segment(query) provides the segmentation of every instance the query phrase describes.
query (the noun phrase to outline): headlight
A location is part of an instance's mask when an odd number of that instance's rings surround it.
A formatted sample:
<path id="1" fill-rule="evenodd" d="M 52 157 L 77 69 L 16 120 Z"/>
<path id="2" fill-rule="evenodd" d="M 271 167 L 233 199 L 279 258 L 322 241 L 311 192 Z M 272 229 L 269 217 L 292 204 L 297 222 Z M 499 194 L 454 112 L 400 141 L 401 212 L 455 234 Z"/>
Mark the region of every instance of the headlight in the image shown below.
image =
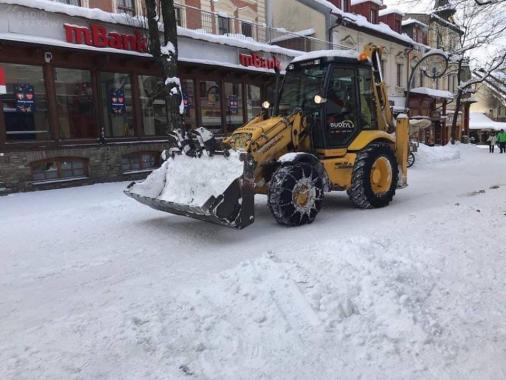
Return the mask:
<path id="1" fill-rule="evenodd" d="M 262 108 L 265 109 L 269 109 L 270 107 L 270 102 L 268 101 L 264 101 L 262 104 Z"/>
<path id="2" fill-rule="evenodd" d="M 314 98 L 314 102 L 317 104 L 321 104 L 326 102 L 326 98 L 323 97 L 319 95 L 315 95 Z"/>

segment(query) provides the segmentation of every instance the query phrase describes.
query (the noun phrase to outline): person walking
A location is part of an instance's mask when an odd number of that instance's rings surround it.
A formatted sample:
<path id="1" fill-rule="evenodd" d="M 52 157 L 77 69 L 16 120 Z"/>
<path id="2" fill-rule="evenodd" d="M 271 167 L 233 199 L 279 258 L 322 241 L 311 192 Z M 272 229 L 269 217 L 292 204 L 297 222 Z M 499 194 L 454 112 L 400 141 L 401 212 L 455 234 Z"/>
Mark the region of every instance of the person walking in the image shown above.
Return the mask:
<path id="1" fill-rule="evenodd" d="M 496 138 L 495 134 L 490 134 L 488 138 L 487 137 L 487 141 L 489 145 L 489 153 L 494 153 L 495 146 L 497 142 L 497 138 Z"/>
<path id="2" fill-rule="evenodd" d="M 497 140 L 499 144 L 500 152 L 501 153 L 506 153 L 506 132 L 503 130 L 505 129 L 501 129 L 499 133 L 497 135 Z"/>

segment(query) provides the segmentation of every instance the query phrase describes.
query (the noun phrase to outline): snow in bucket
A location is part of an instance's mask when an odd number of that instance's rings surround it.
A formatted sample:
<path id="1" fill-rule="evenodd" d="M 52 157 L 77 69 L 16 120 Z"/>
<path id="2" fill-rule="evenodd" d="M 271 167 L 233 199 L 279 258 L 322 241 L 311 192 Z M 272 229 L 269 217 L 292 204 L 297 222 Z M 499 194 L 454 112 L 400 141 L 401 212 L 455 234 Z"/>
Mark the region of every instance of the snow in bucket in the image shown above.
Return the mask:
<path id="1" fill-rule="evenodd" d="M 130 192 L 152 198 L 157 198 L 169 202 L 194 206 L 202 206 L 212 196 L 216 197 L 223 193 L 233 181 L 241 176 L 243 172 L 243 164 L 237 152 L 231 152 L 229 157 L 218 155 L 209 157 L 195 158 L 183 155 L 170 158 L 158 169 L 152 172 L 144 181 L 133 186 Z"/>

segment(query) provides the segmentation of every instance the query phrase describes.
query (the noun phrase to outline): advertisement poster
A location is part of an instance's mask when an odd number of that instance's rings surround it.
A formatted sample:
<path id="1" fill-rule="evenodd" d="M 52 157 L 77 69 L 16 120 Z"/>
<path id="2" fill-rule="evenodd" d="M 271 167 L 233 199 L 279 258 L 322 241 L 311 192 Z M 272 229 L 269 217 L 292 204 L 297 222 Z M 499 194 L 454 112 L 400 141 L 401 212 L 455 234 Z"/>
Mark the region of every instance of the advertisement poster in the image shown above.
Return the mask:
<path id="1" fill-rule="evenodd" d="M 16 111 L 18 112 L 31 113 L 35 112 L 35 95 L 33 86 L 30 84 L 19 84 L 15 86 L 16 106 Z"/>
<path id="2" fill-rule="evenodd" d="M 126 104 L 125 99 L 124 90 L 125 89 L 121 88 L 119 89 L 115 89 L 111 90 L 111 110 L 113 114 L 117 115 L 121 115 L 125 113 L 126 111 Z"/>
<path id="3" fill-rule="evenodd" d="M 239 105 L 238 102 L 238 96 L 236 95 L 230 95 L 228 98 L 229 108 L 229 112 L 232 114 L 237 114 L 238 112 Z"/>
<path id="4" fill-rule="evenodd" d="M 185 112 L 189 112 L 192 107 L 192 96 L 188 96 L 187 94 L 183 94 L 183 103 L 184 101 Z"/>

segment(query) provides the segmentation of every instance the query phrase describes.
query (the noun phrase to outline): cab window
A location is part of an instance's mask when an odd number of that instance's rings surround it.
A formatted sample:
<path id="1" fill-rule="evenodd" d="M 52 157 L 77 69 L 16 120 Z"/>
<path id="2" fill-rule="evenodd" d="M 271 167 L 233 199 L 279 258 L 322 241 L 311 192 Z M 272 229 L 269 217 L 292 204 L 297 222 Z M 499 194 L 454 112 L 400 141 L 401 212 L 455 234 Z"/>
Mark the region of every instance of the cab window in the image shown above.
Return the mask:
<path id="1" fill-rule="evenodd" d="M 376 129 L 376 122 L 374 108 L 372 86 L 373 86 L 372 82 L 371 71 L 368 69 L 364 69 L 360 68 L 359 73 L 358 79 L 359 85 L 360 109 L 360 124 L 362 129 Z"/>
<path id="2" fill-rule="evenodd" d="M 357 129 L 356 110 L 355 81 L 356 81 L 354 69 L 334 67 L 331 71 L 326 99 L 325 120 L 326 144 L 329 147 L 336 147 L 346 145 L 352 137 Z"/>

